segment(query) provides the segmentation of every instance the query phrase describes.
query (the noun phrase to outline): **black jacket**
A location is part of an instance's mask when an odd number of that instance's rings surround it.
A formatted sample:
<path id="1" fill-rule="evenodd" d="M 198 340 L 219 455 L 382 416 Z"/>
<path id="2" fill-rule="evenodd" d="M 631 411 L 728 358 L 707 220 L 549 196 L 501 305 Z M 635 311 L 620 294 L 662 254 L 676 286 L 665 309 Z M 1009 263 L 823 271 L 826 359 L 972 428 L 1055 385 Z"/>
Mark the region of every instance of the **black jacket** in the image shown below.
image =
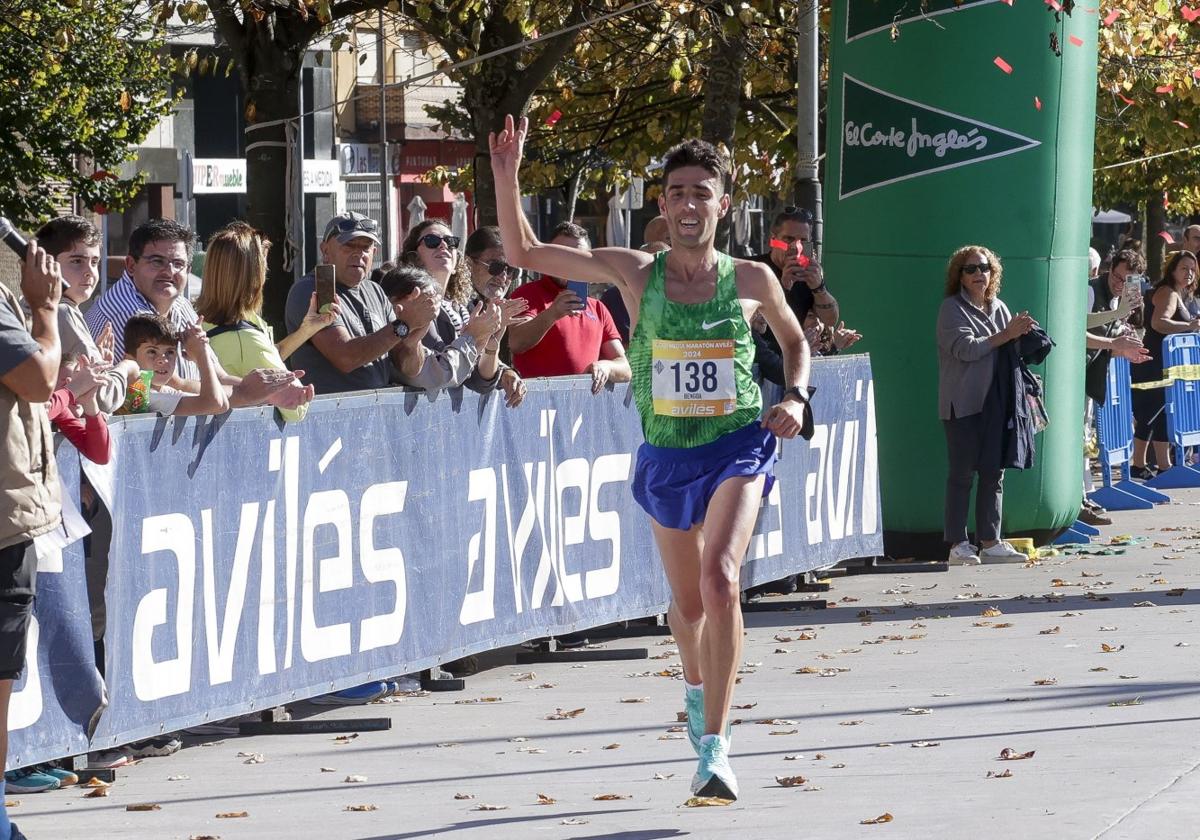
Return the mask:
<path id="1" fill-rule="evenodd" d="M 997 348 L 992 387 L 984 407 L 985 440 L 995 441 L 995 445 L 989 446 L 983 456 L 982 468 L 1025 470 L 1032 466 L 1035 454 L 1035 419 L 1029 405 L 1030 396 L 1042 396 L 1040 385 L 1028 368 L 1028 364 L 1040 364 L 1046 359 L 1055 342 L 1040 328 L 1036 328 L 1016 341 L 1010 341 Z"/>

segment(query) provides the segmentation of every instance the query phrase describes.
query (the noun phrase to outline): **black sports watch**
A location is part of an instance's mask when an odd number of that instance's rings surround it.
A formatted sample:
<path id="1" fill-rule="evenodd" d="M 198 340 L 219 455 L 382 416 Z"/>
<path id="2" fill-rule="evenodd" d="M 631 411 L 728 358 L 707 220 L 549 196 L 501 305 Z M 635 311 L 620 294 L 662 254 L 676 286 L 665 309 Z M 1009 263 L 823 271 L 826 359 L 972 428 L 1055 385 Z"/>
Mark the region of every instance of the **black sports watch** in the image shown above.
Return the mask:
<path id="1" fill-rule="evenodd" d="M 399 338 L 404 338 L 409 334 L 410 330 L 409 326 L 401 320 L 398 319 L 392 322 L 392 327 L 395 335 Z"/>
<path id="2" fill-rule="evenodd" d="M 809 405 L 811 396 L 816 392 L 816 386 L 807 386 L 806 392 L 797 386 L 794 386 L 787 389 L 783 392 L 783 397 L 793 396 L 803 404 Z"/>

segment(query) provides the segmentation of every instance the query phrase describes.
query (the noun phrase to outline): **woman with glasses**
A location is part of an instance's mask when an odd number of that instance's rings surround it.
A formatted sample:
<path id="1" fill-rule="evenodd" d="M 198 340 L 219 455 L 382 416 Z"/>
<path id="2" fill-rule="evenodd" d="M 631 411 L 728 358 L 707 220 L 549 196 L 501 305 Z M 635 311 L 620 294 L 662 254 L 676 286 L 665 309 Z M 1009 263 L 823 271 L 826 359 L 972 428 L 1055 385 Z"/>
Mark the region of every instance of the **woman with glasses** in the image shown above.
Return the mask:
<path id="1" fill-rule="evenodd" d="M 1186 306 L 1195 294 L 1197 279 L 1197 257 L 1186 249 L 1174 253 L 1164 267 L 1162 276 L 1146 295 L 1143 309 L 1145 328 L 1143 343 L 1150 356 L 1150 361 L 1131 366 L 1131 378 L 1134 383 L 1154 382 L 1163 379 L 1163 340 L 1168 335 L 1200 331 L 1200 318 L 1193 318 Z M 1164 387 L 1135 388 L 1132 392 L 1132 405 L 1135 421 L 1134 447 L 1131 462 L 1131 476 L 1140 479 L 1151 478 L 1156 474 L 1146 466 L 1147 449 L 1153 440 L 1157 470 L 1167 470 L 1171 465 L 1171 448 L 1167 429 Z"/>
<path id="2" fill-rule="evenodd" d="M 470 274 L 473 291 L 473 298 L 491 301 L 506 298 L 513 285 L 520 278 L 520 270 L 508 264 L 505 260 L 499 229 L 493 226 L 479 228 L 468 238 L 464 249 Z"/>
<path id="3" fill-rule="evenodd" d="M 994 404 L 1000 399 L 992 384 L 998 348 L 1030 332 L 1037 324 L 1027 311 L 1014 316 L 998 297 L 1003 272 L 999 258 L 986 247 L 971 245 L 959 249 L 951 256 L 947 269 L 945 296 L 938 315 L 937 332 L 939 367 L 939 411 L 947 441 L 949 469 L 946 485 L 944 535 L 950 546 L 950 564 L 1024 562 L 1026 556 L 1001 539 L 1003 471 L 999 466 L 1003 424 L 988 423 L 986 417 L 1005 408 Z M 979 553 L 968 539 L 967 522 L 972 480 L 978 474 L 975 535 L 981 546 Z"/>
<path id="4" fill-rule="evenodd" d="M 208 335 L 210 348 L 226 372 L 242 378 L 258 368 L 285 370 L 284 361 L 318 332 L 336 321 L 339 313 L 339 304 L 336 298 L 325 313 L 318 312 L 315 291 L 311 298 L 307 315 L 297 330 L 276 343 L 271 328 L 261 315 L 267 268 L 267 255 L 271 245 L 263 233 L 242 222 L 234 222 L 216 232 L 209 241 L 205 262 L 202 293 L 194 306 L 205 322 L 201 325 Z M 285 421 L 299 421 L 306 415 L 307 404 L 293 409 L 279 409 Z"/>
<path id="5" fill-rule="evenodd" d="M 504 299 L 477 302 L 471 309 L 467 307 L 473 292 L 470 273 L 465 260 L 459 260 L 459 238 L 451 233 L 448 223 L 441 219 L 431 218 L 418 223 L 409 232 L 403 244 L 401 260 L 404 264 L 423 269 L 434 280 L 434 288 L 441 296 L 438 315 L 427 334 L 423 344 L 437 353 L 456 345 L 473 315 L 486 317 L 493 308 L 500 325 L 491 338 L 474 348 L 479 354 L 471 382 L 474 390 L 486 391 L 498 387 L 504 390 L 508 407 L 515 407 L 522 402 L 526 393 L 526 386 L 516 372 L 499 360 L 500 343 L 510 325 L 524 322 L 525 302 Z M 438 387 L 452 387 L 462 382 L 444 383 Z"/>

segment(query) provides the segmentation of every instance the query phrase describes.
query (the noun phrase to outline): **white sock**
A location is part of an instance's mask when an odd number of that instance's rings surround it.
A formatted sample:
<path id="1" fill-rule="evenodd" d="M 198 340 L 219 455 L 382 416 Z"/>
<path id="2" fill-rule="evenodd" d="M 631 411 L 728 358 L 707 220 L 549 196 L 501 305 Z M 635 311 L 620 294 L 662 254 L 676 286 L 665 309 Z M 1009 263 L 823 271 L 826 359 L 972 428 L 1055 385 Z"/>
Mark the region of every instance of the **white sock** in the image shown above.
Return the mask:
<path id="1" fill-rule="evenodd" d="M 686 679 L 684 680 L 685 686 L 685 690 L 694 691 L 701 691 L 703 688 L 703 682 L 694 685 L 686 681 Z"/>

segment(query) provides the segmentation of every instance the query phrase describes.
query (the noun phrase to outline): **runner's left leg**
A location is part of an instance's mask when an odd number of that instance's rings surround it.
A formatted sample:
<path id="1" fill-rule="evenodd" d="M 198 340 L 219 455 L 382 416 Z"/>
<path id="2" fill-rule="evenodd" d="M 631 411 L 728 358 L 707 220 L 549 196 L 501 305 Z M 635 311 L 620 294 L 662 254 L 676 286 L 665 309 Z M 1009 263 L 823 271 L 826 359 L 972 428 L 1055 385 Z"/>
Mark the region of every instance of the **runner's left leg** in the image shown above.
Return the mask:
<path id="1" fill-rule="evenodd" d="M 729 478 L 720 485 L 709 504 L 703 527 L 704 535 L 700 574 L 700 590 L 704 611 L 704 623 L 701 644 L 701 666 L 705 687 L 705 733 L 724 735 L 743 643 L 743 621 L 740 602 L 740 569 L 750 541 L 761 503 L 765 475 Z"/>

